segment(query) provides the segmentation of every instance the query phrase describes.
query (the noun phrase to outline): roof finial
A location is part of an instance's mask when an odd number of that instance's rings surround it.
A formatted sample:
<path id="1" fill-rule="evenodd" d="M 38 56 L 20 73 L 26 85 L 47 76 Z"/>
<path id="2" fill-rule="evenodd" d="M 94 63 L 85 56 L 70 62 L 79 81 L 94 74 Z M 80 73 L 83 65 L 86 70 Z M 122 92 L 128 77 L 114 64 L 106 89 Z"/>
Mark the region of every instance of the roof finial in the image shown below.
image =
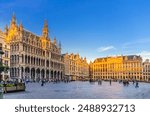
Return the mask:
<path id="1" fill-rule="evenodd" d="M 44 21 L 44 26 L 42 31 L 42 35 L 46 38 L 48 38 L 49 35 L 47 34 L 49 33 L 47 20 Z"/>
<path id="2" fill-rule="evenodd" d="M 12 16 L 11 24 L 16 24 L 16 17 L 14 12 Z"/>
<path id="3" fill-rule="evenodd" d="M 54 41 L 55 46 L 57 44 L 56 37 L 55 35 L 54 40 Z"/>
<path id="4" fill-rule="evenodd" d="M 21 32 L 23 30 L 23 26 L 21 21 L 19 26 L 20 30 Z"/>

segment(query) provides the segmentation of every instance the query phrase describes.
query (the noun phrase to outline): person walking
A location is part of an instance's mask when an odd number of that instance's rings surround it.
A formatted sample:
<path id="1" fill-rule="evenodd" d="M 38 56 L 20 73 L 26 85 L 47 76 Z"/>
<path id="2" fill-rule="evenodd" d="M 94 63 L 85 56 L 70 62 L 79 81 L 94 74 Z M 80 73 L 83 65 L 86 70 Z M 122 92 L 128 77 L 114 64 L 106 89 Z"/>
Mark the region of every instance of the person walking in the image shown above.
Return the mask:
<path id="1" fill-rule="evenodd" d="M 44 80 L 42 79 L 41 87 L 42 86 L 44 86 Z"/>
<path id="2" fill-rule="evenodd" d="M 111 79 L 110 81 L 110 86 L 111 84 Z"/>

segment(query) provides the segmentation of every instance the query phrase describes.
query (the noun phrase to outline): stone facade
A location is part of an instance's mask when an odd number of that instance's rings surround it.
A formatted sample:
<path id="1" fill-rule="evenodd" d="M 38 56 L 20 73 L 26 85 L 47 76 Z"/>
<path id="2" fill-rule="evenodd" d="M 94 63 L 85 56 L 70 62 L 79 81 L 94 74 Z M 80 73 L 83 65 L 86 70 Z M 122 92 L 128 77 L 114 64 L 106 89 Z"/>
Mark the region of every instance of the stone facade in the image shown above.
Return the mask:
<path id="1" fill-rule="evenodd" d="M 53 80 L 59 80 L 63 79 L 64 71 L 64 67 L 63 58 L 61 54 L 61 45 L 60 43 L 58 44 L 55 37 L 53 41 L 52 42 L 49 36 L 49 33 L 47 21 L 44 22 L 44 26 L 42 30 L 42 35 L 40 36 L 34 34 L 23 27 L 22 23 L 19 25 L 16 24 L 16 18 L 14 14 L 13 16 L 10 25 L 10 27 L 6 27 L 5 31 L 6 37 L 5 39 L 6 43 L 10 45 L 10 78 L 25 79 L 37 81 L 38 81 L 42 79 Z"/>
<path id="2" fill-rule="evenodd" d="M 80 54 L 75 54 L 71 53 L 70 56 L 68 53 L 63 55 L 64 59 L 65 69 L 65 76 L 70 78 L 72 80 L 84 80 L 89 78 L 89 66 L 85 57 L 83 60 L 83 58 L 78 55 Z"/>
<path id="3" fill-rule="evenodd" d="M 56 41 L 56 36 L 52 42 L 51 38 L 49 37 L 49 33 L 47 21 L 44 22 L 44 26 L 42 30 L 42 34 L 43 35 L 39 36 L 25 29 L 21 23 L 17 26 L 15 14 L 13 16 L 9 27 L 6 25 L 4 33 L 0 29 L 0 49 L 2 49 L 5 54 L 1 56 L 2 58 L 3 64 L 10 66 L 8 72 L 4 72 L 0 75 L 0 79 L 6 80 L 11 79 L 8 77 L 20 79 L 37 80 L 45 79 L 50 80 L 61 80 L 66 77 L 72 80 L 84 80 L 91 79 L 95 80 L 99 79 L 110 80 L 110 79 L 117 80 L 132 80 L 145 81 L 150 82 L 150 63 L 147 59 L 144 63 L 141 57 L 136 55 L 121 56 L 111 57 L 97 58 L 94 62 L 90 62 L 88 65 L 86 58 L 82 58 L 79 54 L 61 54 L 61 44 Z"/>
<path id="4" fill-rule="evenodd" d="M 148 59 L 147 60 L 143 62 L 143 77 L 144 81 L 150 82 L 150 63 Z"/>
<path id="5" fill-rule="evenodd" d="M 98 58 L 93 62 L 91 67 L 93 71 L 93 75 L 92 73 L 93 79 L 98 79 L 111 80 L 109 79 L 118 80 L 143 80 L 142 75 L 142 58 L 139 56 L 135 55 L 132 55 L 128 56 L 120 56 L 112 57 Z"/>
<path id="6" fill-rule="evenodd" d="M 5 41 L 5 36 L 6 38 L 5 33 L 3 33 L 0 29 L 0 50 L 1 50 L 5 53 L 1 56 L 2 60 L 1 58 L 3 64 L 8 66 L 9 68 L 10 66 L 10 47 Z M 8 71 L 2 72 L 2 74 L 0 76 L 0 80 L 9 80 L 10 75 L 9 77 L 10 72 L 9 69 Z"/>

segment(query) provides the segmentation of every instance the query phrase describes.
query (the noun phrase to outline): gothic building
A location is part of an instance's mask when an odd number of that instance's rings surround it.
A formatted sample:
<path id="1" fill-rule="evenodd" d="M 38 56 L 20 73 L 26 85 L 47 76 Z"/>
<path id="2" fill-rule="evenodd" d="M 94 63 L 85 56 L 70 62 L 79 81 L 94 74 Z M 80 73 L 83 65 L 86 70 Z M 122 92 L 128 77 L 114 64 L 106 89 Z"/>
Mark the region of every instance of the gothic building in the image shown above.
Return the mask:
<path id="1" fill-rule="evenodd" d="M 46 79 L 49 80 L 53 79 L 57 79 L 61 80 L 63 78 L 64 72 L 63 74 L 64 68 L 63 58 L 61 55 L 61 45 L 60 43 L 58 44 L 55 37 L 53 41 L 52 42 L 49 36 L 49 33 L 47 21 L 44 22 L 44 26 L 42 30 L 42 35 L 40 36 L 37 35 L 23 28 L 23 26 L 21 22 L 20 25 L 17 25 L 15 15 L 13 15 L 12 18 L 9 28 L 8 26 L 6 26 L 5 31 L 6 38 L 5 39 L 6 43 L 10 45 L 10 77 L 13 78 L 23 79 L 36 80 Z"/>

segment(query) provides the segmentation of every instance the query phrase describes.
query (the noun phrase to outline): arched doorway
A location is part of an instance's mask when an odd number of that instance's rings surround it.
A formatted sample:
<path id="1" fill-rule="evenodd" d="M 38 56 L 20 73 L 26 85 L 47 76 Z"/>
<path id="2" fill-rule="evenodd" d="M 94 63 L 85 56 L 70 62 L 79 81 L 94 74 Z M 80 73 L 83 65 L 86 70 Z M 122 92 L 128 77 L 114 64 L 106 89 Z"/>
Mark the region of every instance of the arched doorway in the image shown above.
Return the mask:
<path id="1" fill-rule="evenodd" d="M 58 72 L 54 71 L 54 79 L 58 78 L 57 77 L 57 73 Z"/>
<path id="2" fill-rule="evenodd" d="M 35 81 L 35 68 L 32 68 L 31 71 L 31 80 L 34 81 Z"/>
<path id="3" fill-rule="evenodd" d="M 44 79 L 45 77 L 45 70 L 43 68 L 41 71 L 41 79 Z"/>
<path id="4" fill-rule="evenodd" d="M 60 72 L 58 70 L 57 79 L 60 80 Z"/>
<path id="5" fill-rule="evenodd" d="M 47 70 L 46 73 L 46 80 L 49 81 L 49 70 Z"/>
<path id="6" fill-rule="evenodd" d="M 30 77 L 30 69 L 31 68 L 27 67 L 25 69 L 25 79 L 28 79 L 29 81 Z"/>
<path id="7" fill-rule="evenodd" d="M 61 80 L 63 80 L 63 76 L 61 71 Z"/>
<path id="8" fill-rule="evenodd" d="M 38 81 L 39 83 L 40 79 L 40 70 L 39 67 L 36 71 L 36 81 Z"/>
<path id="9" fill-rule="evenodd" d="M 53 71 L 52 69 L 51 74 L 51 79 L 53 79 L 54 78 Z"/>

